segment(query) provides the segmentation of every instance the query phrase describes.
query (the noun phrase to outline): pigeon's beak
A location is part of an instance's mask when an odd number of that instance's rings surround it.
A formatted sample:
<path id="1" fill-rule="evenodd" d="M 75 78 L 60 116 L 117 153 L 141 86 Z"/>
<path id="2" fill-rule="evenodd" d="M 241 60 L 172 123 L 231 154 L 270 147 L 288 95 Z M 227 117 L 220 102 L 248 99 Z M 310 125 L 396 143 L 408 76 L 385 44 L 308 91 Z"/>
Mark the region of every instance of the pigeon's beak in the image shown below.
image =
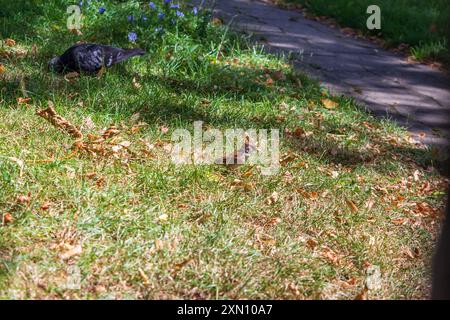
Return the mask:
<path id="1" fill-rule="evenodd" d="M 53 71 L 54 72 L 61 72 L 61 67 L 59 61 L 59 57 L 55 57 L 49 61 L 48 66 L 49 70 Z"/>

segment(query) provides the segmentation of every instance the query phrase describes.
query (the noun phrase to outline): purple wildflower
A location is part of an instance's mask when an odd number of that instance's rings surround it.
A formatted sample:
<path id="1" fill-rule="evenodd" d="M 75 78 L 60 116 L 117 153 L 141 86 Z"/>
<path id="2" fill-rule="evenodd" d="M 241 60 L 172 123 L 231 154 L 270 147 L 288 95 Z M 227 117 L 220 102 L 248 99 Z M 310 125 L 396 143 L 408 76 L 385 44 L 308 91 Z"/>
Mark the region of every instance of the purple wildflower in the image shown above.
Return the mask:
<path id="1" fill-rule="evenodd" d="M 158 17 L 159 19 L 163 19 L 165 16 L 165 14 L 161 12 L 159 14 L 158 12 Z"/>
<path id="2" fill-rule="evenodd" d="M 149 6 L 151 9 L 155 9 L 156 7 L 155 3 L 153 2 L 149 2 Z"/>
<path id="3" fill-rule="evenodd" d="M 184 17 L 185 16 L 184 13 L 178 10 L 177 9 L 176 14 L 178 17 Z"/>
<path id="4" fill-rule="evenodd" d="M 192 11 L 195 16 L 198 14 L 198 8 L 194 6 Z"/>
<path id="5" fill-rule="evenodd" d="M 137 38 L 137 34 L 134 32 L 130 32 L 128 35 L 128 37 L 129 41 L 134 42 L 136 42 Z"/>
<path id="6" fill-rule="evenodd" d="M 180 7 L 180 5 L 178 4 L 171 4 L 170 7 L 172 9 L 179 9 Z"/>
<path id="7" fill-rule="evenodd" d="M 133 15 L 131 15 L 127 17 L 128 22 L 133 22 L 134 19 Z"/>
<path id="8" fill-rule="evenodd" d="M 103 7 L 100 7 L 98 11 L 98 13 L 102 14 L 107 10 Z"/>

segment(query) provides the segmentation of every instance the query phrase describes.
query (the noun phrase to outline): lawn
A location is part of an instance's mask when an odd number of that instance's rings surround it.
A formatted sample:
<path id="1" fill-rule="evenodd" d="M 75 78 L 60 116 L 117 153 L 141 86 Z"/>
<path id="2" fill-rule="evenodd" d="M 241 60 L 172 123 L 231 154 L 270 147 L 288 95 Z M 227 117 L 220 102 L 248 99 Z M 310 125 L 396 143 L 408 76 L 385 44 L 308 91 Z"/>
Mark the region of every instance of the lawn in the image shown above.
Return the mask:
<path id="1" fill-rule="evenodd" d="M 396 47 L 402 44 L 408 44 L 411 48 L 411 54 L 418 60 L 438 59 L 450 65 L 449 45 L 446 38 L 446 33 L 449 29 L 450 13 L 450 6 L 447 0 L 431 0 L 427 1 L 419 0 L 380 0 L 376 1 L 364 0 L 277 0 L 278 3 L 290 3 L 303 5 L 314 14 L 333 18 L 344 27 L 349 27 L 361 30 L 365 34 L 378 36 L 384 39 L 387 47 Z M 381 30 L 367 30 L 366 21 L 369 16 L 366 12 L 367 7 L 374 4 L 378 5 L 381 10 Z"/>
<path id="2" fill-rule="evenodd" d="M 429 290 L 430 258 L 440 222 L 446 183 L 437 169 L 434 150 L 413 142 L 405 131 L 389 121 L 372 118 L 349 98 L 331 96 L 316 83 L 294 70 L 285 58 L 269 55 L 246 39 L 231 33 L 218 19 L 210 20 L 207 12 L 182 5 L 183 18 L 157 0 L 154 10 L 145 1 L 84 1 L 81 34 L 66 29 L 66 9 L 73 1 L 0 0 L 1 49 L 0 58 L 0 299 L 98 299 L 155 299 L 159 298 L 226 299 L 352 299 L 364 295 L 371 299 L 426 299 Z M 201 120 L 205 128 L 280 129 L 280 172 L 264 176 L 257 165 L 176 165 L 170 160 L 171 134 L 181 127 L 193 132 L 193 122 Z M 112 68 L 99 77 L 82 75 L 73 79 L 49 73 L 46 63 L 78 40 L 144 48 L 149 53 Z M 78 140 L 35 114 L 49 105 L 80 130 L 84 137 Z M 364 292 L 367 270 L 381 270 L 380 288 Z M 130 42 L 129 32 L 136 32 L 136 43 Z"/>

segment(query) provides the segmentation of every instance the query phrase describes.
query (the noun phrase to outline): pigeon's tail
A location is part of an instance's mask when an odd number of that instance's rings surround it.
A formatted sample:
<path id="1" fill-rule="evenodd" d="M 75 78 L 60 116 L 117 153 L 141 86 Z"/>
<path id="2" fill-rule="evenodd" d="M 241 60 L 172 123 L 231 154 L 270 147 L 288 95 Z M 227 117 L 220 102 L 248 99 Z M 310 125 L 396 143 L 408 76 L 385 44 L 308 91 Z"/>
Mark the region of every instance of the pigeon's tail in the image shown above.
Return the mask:
<path id="1" fill-rule="evenodd" d="M 137 48 L 133 49 L 125 49 L 118 55 L 117 60 L 115 63 L 118 63 L 128 59 L 135 56 L 141 56 L 145 54 L 146 53 L 143 49 Z"/>

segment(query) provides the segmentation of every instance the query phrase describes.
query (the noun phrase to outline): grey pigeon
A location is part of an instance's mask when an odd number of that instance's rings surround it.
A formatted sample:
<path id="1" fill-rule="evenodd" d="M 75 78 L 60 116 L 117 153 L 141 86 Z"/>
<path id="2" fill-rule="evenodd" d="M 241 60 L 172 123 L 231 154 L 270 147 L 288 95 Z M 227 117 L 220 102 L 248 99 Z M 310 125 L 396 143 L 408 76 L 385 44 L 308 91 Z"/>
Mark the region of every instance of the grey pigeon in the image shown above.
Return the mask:
<path id="1" fill-rule="evenodd" d="M 54 58 L 50 60 L 49 67 L 52 71 L 60 73 L 67 72 L 82 72 L 94 74 L 98 72 L 105 67 L 109 67 L 132 57 L 145 54 L 144 50 L 138 48 L 132 49 L 124 49 L 111 46 L 89 43 L 85 43 L 83 44 L 76 44 L 65 51 L 63 55 Z"/>

